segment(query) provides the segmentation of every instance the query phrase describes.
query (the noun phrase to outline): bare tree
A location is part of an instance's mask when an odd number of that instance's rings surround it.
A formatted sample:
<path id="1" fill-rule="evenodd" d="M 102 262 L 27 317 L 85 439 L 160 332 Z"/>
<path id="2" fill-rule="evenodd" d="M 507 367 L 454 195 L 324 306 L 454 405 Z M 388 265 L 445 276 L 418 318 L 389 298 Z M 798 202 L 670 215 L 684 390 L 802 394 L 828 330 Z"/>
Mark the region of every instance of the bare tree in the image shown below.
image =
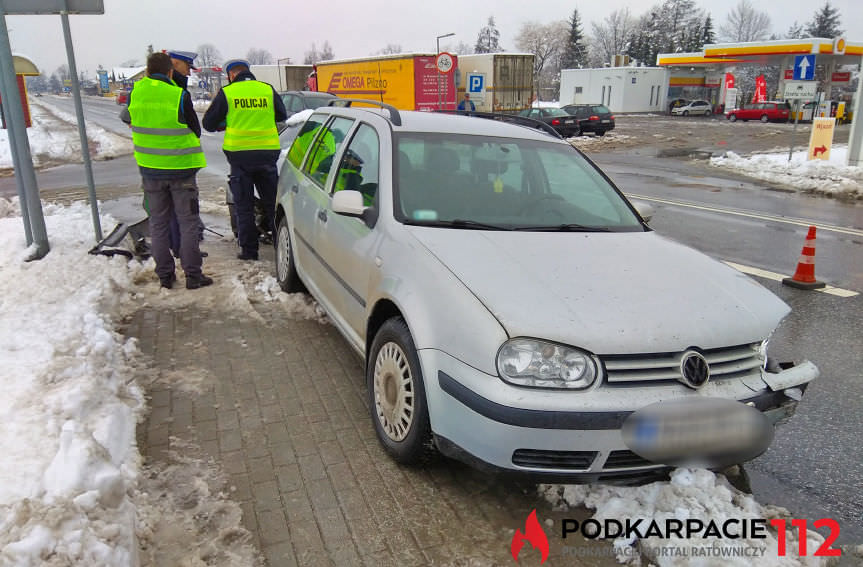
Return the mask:
<path id="1" fill-rule="evenodd" d="M 329 40 L 325 40 L 320 52 L 320 61 L 326 61 L 334 59 L 335 57 L 334 51 L 328 41 Z"/>
<path id="2" fill-rule="evenodd" d="M 613 12 L 600 23 L 592 22 L 592 30 L 591 45 L 589 51 L 592 57 L 590 62 L 594 66 L 602 66 L 611 62 L 614 56 L 625 52 L 628 40 L 635 27 L 636 21 L 632 18 L 628 7 Z"/>
<path id="3" fill-rule="evenodd" d="M 398 44 L 387 44 L 384 48 L 378 51 L 378 54 L 384 55 L 393 54 L 397 54 L 402 53 L 402 46 Z"/>
<path id="4" fill-rule="evenodd" d="M 260 48 L 251 48 L 246 55 L 246 59 L 253 65 L 268 65 L 274 63 L 274 57 L 268 50 Z"/>
<path id="5" fill-rule="evenodd" d="M 331 46 L 326 39 L 320 50 L 318 50 L 315 43 L 312 43 L 311 49 L 305 52 L 304 59 L 304 64 L 313 64 L 320 61 L 325 61 L 334 59 L 335 57 Z"/>
<path id="6" fill-rule="evenodd" d="M 567 39 L 569 29 L 567 23 L 561 20 L 545 25 L 534 22 L 528 22 L 524 23 L 515 39 L 515 43 L 518 49 L 534 54 L 534 78 L 537 94 L 541 93 L 542 84 L 548 82 L 542 77 L 555 74 L 559 69 L 559 60 Z M 556 70 L 550 68 L 557 66 Z"/>
<path id="7" fill-rule="evenodd" d="M 770 18 L 767 13 L 757 11 L 749 0 L 741 0 L 727 16 L 726 22 L 719 27 L 719 35 L 721 39 L 730 42 L 748 42 L 765 40 L 769 35 L 771 26 Z"/>
<path id="8" fill-rule="evenodd" d="M 61 64 L 55 71 L 55 73 L 61 81 L 70 80 L 72 77 L 67 64 Z"/>
<path id="9" fill-rule="evenodd" d="M 214 67 L 221 66 L 223 62 L 222 56 L 217 48 L 212 44 L 207 43 L 197 46 L 197 62 L 200 67 Z"/>

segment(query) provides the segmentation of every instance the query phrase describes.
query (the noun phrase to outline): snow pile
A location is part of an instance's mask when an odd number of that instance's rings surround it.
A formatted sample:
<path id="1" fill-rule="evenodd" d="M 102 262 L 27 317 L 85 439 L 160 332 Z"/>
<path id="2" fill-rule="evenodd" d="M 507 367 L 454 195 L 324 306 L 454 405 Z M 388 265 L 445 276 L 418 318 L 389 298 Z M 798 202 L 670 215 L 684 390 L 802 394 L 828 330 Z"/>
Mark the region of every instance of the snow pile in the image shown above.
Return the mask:
<path id="1" fill-rule="evenodd" d="M 95 159 L 108 159 L 132 153 L 133 149 L 131 137 L 127 138 L 108 131 L 91 121 L 85 125 L 89 143 L 96 145 L 90 147 L 91 153 Z M 31 108 L 39 108 L 43 114 L 52 115 L 58 119 L 71 125 L 73 138 L 67 142 L 72 151 L 66 151 L 66 155 L 70 154 L 77 155 L 81 154 L 80 143 L 80 136 L 77 131 L 77 119 L 75 115 L 63 111 L 53 106 L 49 107 L 41 103 L 37 103 L 31 100 Z"/>
<path id="2" fill-rule="evenodd" d="M 285 124 L 288 126 L 297 125 L 302 123 L 306 121 L 308 117 L 312 115 L 314 111 L 313 109 L 306 109 L 292 115 L 286 120 Z"/>
<path id="3" fill-rule="evenodd" d="M 0 453 L 4 456 L 0 474 L 0 565 L 136 565 L 135 508 L 128 495 L 136 483 L 140 459 L 135 444 L 135 426 L 143 410 L 143 396 L 132 379 L 136 345 L 114 332 L 110 315 L 118 313 L 131 288 L 135 269 L 120 257 L 89 256 L 85 251 L 92 246 L 92 224 L 88 205 L 81 203 L 65 208 L 45 204 L 44 213 L 52 250 L 44 259 L 27 263 L 20 217 L 8 215 L 0 219 L 0 262 L 0 378 L 5 393 L 0 399 Z M 0 209 L 13 213 L 16 205 L 6 203 Z"/>
<path id="4" fill-rule="evenodd" d="M 742 553 L 735 557 L 734 550 L 766 549 L 754 562 L 760 566 L 812 566 L 829 564 L 824 558 L 810 556 L 825 540 L 819 533 L 807 531 L 807 549 L 812 550 L 809 557 L 797 557 L 799 531 L 790 525 L 791 514 L 783 508 L 761 505 L 750 496 L 732 487 L 724 477 L 703 469 L 677 469 L 671 475 L 670 481 L 653 483 L 638 487 L 628 487 L 604 485 L 539 485 L 539 492 L 558 509 L 582 506 L 596 510 L 593 518 L 602 524 L 606 520 L 642 520 L 641 531 L 644 535 L 653 520 L 664 527 L 667 520 L 699 519 L 706 524 L 711 520 L 719 527 L 728 519 L 745 520 L 767 520 L 767 537 L 763 539 L 752 538 L 722 539 L 701 536 L 685 539 L 674 536 L 664 538 L 652 536 L 640 541 L 636 535 L 614 539 L 613 546 L 619 562 L 640 565 L 642 556 L 649 564 L 665 567 L 692 565 L 718 565 L 734 567 L 744 567 L 753 563 L 753 556 Z M 788 519 L 786 534 L 786 556 L 778 557 L 777 532 L 768 521 L 774 518 Z M 684 550 L 690 555 L 684 557 L 663 551 Z M 714 549 L 726 551 L 727 555 L 714 555 Z M 730 531 L 739 533 L 739 529 L 731 526 Z"/>
<path id="5" fill-rule="evenodd" d="M 77 141 L 77 154 L 80 155 L 80 142 L 76 132 L 65 129 L 58 130 L 55 125 L 57 123 L 50 114 L 46 113 L 40 105 L 30 105 L 32 126 L 27 131 L 31 154 L 35 165 L 39 166 L 52 161 L 61 161 L 67 159 L 67 155 L 75 151 L 74 145 Z M 8 130 L 0 128 L 0 168 L 12 168 L 13 166 Z"/>
<path id="6" fill-rule="evenodd" d="M 730 151 L 723 157 L 712 157 L 710 162 L 712 166 L 729 168 L 759 179 L 802 190 L 837 196 L 840 195 L 863 199 L 863 167 L 855 166 L 847 166 L 847 146 L 842 145 L 831 148 L 829 162 L 819 159 L 807 161 L 808 150 L 793 152 L 791 162 L 788 161 L 788 152 L 755 154 L 747 158 Z"/>

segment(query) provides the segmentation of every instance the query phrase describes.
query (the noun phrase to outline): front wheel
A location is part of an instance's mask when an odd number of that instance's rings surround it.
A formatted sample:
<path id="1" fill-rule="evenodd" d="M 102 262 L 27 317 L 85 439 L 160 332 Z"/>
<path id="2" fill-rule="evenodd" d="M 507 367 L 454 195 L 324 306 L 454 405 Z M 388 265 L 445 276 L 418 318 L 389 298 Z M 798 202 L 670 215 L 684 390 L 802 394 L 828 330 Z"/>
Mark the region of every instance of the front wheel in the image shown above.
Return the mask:
<path id="1" fill-rule="evenodd" d="M 300 279 L 295 267 L 290 238 L 290 232 L 287 221 L 287 218 L 283 216 L 280 220 L 277 229 L 275 244 L 275 259 L 277 280 L 282 290 L 288 293 L 294 293 L 305 292 L 306 288 Z"/>
<path id="2" fill-rule="evenodd" d="M 767 123 L 769 119 L 767 115 L 762 115 L 760 119 L 761 122 L 763 123 Z"/>
<path id="3" fill-rule="evenodd" d="M 395 317 L 385 322 L 375 336 L 369 355 L 366 372 L 371 414 L 377 436 L 386 451 L 399 463 L 410 465 L 425 464 L 435 454 L 421 368 L 415 346 L 406 323 L 401 317 Z"/>
<path id="4" fill-rule="evenodd" d="M 733 114 L 729 116 L 728 119 L 731 122 L 736 122 L 737 120 L 737 119 L 736 115 Z"/>
<path id="5" fill-rule="evenodd" d="M 687 116 L 689 115 L 689 111 L 688 110 L 684 110 L 682 114 L 684 115 L 682 116 Z"/>

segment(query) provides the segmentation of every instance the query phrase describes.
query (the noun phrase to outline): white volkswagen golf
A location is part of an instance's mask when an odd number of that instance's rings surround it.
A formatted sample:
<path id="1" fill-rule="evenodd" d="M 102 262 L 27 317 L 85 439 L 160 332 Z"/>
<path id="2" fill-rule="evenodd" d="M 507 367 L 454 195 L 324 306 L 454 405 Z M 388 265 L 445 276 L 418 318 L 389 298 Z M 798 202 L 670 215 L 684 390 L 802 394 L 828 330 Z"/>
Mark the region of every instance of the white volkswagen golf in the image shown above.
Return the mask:
<path id="1" fill-rule="evenodd" d="M 717 463 L 750 459 L 767 448 L 775 424 L 789 417 L 818 370 L 811 362 L 778 365 L 767 358 L 767 340 L 790 308 L 746 275 L 652 231 L 637 210 L 590 160 L 551 132 L 501 119 L 398 111 L 385 105 L 381 108 L 331 107 L 319 109 L 307 119 L 291 147 L 281 173 L 277 206 L 276 264 L 278 281 L 286 292 L 309 290 L 365 362 L 371 417 L 381 443 L 399 463 L 421 463 L 436 451 L 480 467 L 577 481 L 642 479 L 677 462 Z"/>

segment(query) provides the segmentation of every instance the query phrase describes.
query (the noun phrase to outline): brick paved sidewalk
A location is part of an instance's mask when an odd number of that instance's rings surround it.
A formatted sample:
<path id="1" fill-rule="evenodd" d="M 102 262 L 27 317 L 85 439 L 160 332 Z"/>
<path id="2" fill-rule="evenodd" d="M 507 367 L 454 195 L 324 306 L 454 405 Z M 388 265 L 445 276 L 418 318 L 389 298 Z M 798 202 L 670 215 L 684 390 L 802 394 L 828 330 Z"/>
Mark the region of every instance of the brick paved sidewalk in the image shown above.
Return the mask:
<path id="1" fill-rule="evenodd" d="M 558 521 L 562 517 L 587 518 L 586 511 L 553 512 L 537 495 L 535 485 L 523 485 L 479 473 L 457 462 L 442 459 L 422 471 L 396 465 L 379 446 L 369 415 L 361 361 L 332 326 L 314 321 L 288 319 L 276 303 L 256 303 L 254 307 L 260 318 L 203 307 L 165 308 L 154 304 L 141 309 L 130 323 L 126 334 L 139 338 L 142 351 L 152 357 L 159 373 L 196 373 L 204 377 L 200 394 L 158 383 L 149 393 L 152 413 L 139 430 L 142 454 L 149 463 L 166 458 L 170 436 L 196 443 L 224 469 L 236 489 L 231 496 L 242 506 L 244 522 L 270 566 L 311 565 L 514 565 L 509 546 L 515 527 L 523 529 L 526 516 L 536 507 L 552 547 L 548 565 L 580 565 L 573 557 L 563 557 Z M 539 552 L 525 546 L 519 565 L 538 564 Z M 229 243 L 208 246 L 211 257 L 235 252 Z M 585 561 L 585 565 L 617 565 L 611 558 Z M 199 293 L 177 288 L 172 294 Z"/>

